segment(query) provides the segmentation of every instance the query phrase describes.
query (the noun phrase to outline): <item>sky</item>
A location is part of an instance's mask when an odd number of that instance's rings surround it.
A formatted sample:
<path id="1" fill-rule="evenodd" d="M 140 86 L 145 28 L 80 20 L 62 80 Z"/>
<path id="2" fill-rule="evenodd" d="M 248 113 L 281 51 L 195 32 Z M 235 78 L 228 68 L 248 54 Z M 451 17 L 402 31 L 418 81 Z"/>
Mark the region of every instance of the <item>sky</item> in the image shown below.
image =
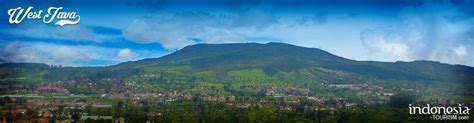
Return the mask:
<path id="1" fill-rule="evenodd" d="M 355 60 L 363 60 L 393 62 L 398 61 L 430 60 L 444 63 L 474 66 L 474 1 L 466 0 L 445 1 L 441 0 L 428 1 L 418 0 L 391 0 L 387 1 L 373 0 L 355 0 L 351 1 L 341 0 L 308 1 L 302 0 L 275 0 L 271 1 L 253 0 L 207 0 L 203 1 L 195 0 L 191 1 L 175 0 L 109 0 L 98 1 L 86 0 L 0 0 L 0 58 L 0 62 L 34 62 L 66 66 L 106 66 L 128 61 L 134 61 L 147 58 L 157 58 L 174 52 L 186 46 L 201 43 L 236 43 L 255 42 L 259 43 L 280 42 L 306 47 L 322 49 L 336 55 Z M 18 24 L 10 24 L 8 10 L 19 7 L 26 8 L 30 6 L 36 11 L 41 10 L 45 11 L 50 7 L 64 7 L 61 11 L 74 12 L 80 16 L 80 23 L 73 25 L 59 26 L 39 20 L 24 20 Z"/>

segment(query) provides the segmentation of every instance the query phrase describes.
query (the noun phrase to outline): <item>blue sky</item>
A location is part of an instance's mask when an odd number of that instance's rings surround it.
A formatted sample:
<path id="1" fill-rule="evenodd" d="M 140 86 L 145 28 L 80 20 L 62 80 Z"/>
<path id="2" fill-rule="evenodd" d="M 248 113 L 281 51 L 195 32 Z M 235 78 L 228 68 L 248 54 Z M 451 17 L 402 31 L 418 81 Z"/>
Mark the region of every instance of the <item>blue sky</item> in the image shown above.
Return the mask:
<path id="1" fill-rule="evenodd" d="M 236 0 L 226 1 L 218 0 L 196 1 L 158 0 L 114 0 L 108 1 L 72 0 L 0 0 L 0 9 L 2 13 L 0 17 L 0 59 L 4 62 L 36 62 L 68 66 L 103 66 L 116 64 L 126 61 L 160 57 L 173 52 L 189 45 L 200 43 L 282 42 L 307 47 L 319 48 L 340 56 L 356 60 L 395 61 L 430 60 L 446 63 L 474 66 L 474 1 L 439 1 L 397 0 L 385 1 L 374 0 L 338 1 L 308 1 L 300 0 L 284 1 Z M 35 10 L 45 10 L 49 7 L 64 7 L 64 11 L 76 11 L 81 18 L 80 23 L 75 25 L 66 25 L 62 27 L 36 20 L 26 20 L 18 24 L 9 24 L 7 11 L 12 8 L 33 6 Z"/>

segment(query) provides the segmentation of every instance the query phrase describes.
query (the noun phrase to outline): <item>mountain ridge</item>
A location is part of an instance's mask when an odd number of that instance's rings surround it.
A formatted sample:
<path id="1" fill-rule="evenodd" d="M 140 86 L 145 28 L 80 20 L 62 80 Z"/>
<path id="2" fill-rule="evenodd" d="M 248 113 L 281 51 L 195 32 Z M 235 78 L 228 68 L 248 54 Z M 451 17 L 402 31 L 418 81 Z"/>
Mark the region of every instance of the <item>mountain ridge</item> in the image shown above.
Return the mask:
<path id="1" fill-rule="evenodd" d="M 36 69 L 32 70 L 43 74 L 38 76 L 44 78 L 53 77 L 46 80 L 67 79 L 75 79 L 91 77 L 95 78 L 99 77 L 122 77 L 127 78 L 141 74 L 154 74 L 158 73 L 170 76 L 178 76 L 186 78 L 195 78 L 196 74 L 204 72 L 210 76 L 205 80 L 210 78 L 219 79 L 229 79 L 229 73 L 242 70 L 251 71 L 261 71 L 260 74 L 272 79 L 286 81 L 297 81 L 293 79 L 296 78 L 300 81 L 355 81 L 355 78 L 365 78 L 357 81 L 367 80 L 369 78 L 385 80 L 420 81 L 429 81 L 472 82 L 474 79 L 474 68 L 469 66 L 461 65 L 454 65 L 431 61 L 423 60 L 408 62 L 400 62 L 359 61 L 343 58 L 320 49 L 303 47 L 289 44 L 272 42 L 264 44 L 256 43 L 211 44 L 199 44 L 187 46 L 177 51 L 159 58 L 151 58 L 135 61 L 131 61 L 104 67 L 66 67 L 50 69 L 44 67 L 44 65 L 39 65 L 41 69 Z M 25 75 L 28 71 L 7 72 L 16 67 L 21 67 L 21 64 L 16 63 L 2 63 L 0 68 L 4 69 L 0 77 L 8 77 L 8 75 Z M 25 67 L 33 67 L 30 64 Z M 54 77 L 56 73 L 60 77 Z M 82 73 L 79 75 L 74 75 L 78 73 Z"/>
<path id="2" fill-rule="evenodd" d="M 238 44 L 201 44 L 189 46 L 169 55 L 160 58 L 150 59 L 148 60 L 152 62 L 169 61 L 173 61 L 175 62 L 181 60 L 181 63 L 192 66 L 194 68 L 206 68 L 213 69 L 212 67 L 222 65 L 223 63 L 230 64 L 234 63 L 243 64 L 247 63 L 251 65 L 242 65 L 245 67 L 236 67 L 230 69 L 246 69 L 246 67 L 254 68 L 257 67 L 268 67 L 268 66 L 282 70 L 304 68 L 310 66 L 316 66 L 331 69 L 343 70 L 366 75 L 370 74 L 374 74 L 379 77 L 386 77 L 391 75 L 389 74 L 397 74 L 401 76 L 406 76 L 406 78 L 418 78 L 430 80 L 440 75 L 428 77 L 413 74 L 420 72 L 426 72 L 426 70 L 412 68 L 416 66 L 421 66 L 425 64 L 426 67 L 435 67 L 440 68 L 449 66 L 456 67 L 467 67 L 447 64 L 431 61 L 396 62 L 359 61 L 347 59 L 316 48 L 308 48 L 282 43 L 269 43 L 265 44 L 251 43 L 242 43 Z M 455 76 L 450 72 L 442 72 L 445 70 L 435 71 L 434 70 L 430 72 L 440 72 L 446 75 Z M 406 72 L 402 70 L 398 70 L 394 67 L 400 67 L 410 71 Z M 265 63 L 261 66 L 258 65 L 259 63 L 271 61 L 271 63 Z M 200 56 L 206 56 L 210 56 L 206 58 L 200 58 Z M 249 61 L 260 60 L 257 62 L 247 62 Z M 375 71 L 377 72 L 366 72 L 369 71 Z M 413 67 L 406 67 L 407 65 Z M 288 68 L 281 68 L 282 66 Z M 225 69 L 223 72 L 227 72 Z M 282 58 L 282 60 L 277 58 Z M 207 63 L 207 65 L 202 65 Z M 465 68 L 469 69 L 470 67 Z"/>
<path id="3" fill-rule="evenodd" d="M 345 59 L 354 61 L 363 62 L 371 62 L 390 63 L 417 63 L 421 62 L 432 63 L 442 64 L 449 65 L 465 67 L 473 68 L 474 70 L 474 66 L 470 66 L 461 64 L 454 64 L 441 62 L 437 61 L 427 60 L 423 60 L 403 61 L 387 61 L 367 60 L 355 60 L 342 57 L 338 56 L 326 51 L 316 48 L 305 47 L 289 44 L 277 42 L 261 43 L 249 42 L 251 43 L 234 43 L 216 44 L 212 44 L 202 43 L 191 45 L 186 46 L 180 50 L 174 52 L 164 56 L 153 58 L 146 58 L 134 61 L 128 61 L 120 63 L 114 65 L 104 66 L 103 67 L 117 66 L 118 65 L 125 64 L 130 62 L 147 61 L 145 60 L 159 59 L 163 57 L 166 57 L 184 49 L 191 47 L 199 46 L 212 45 L 244 45 L 248 44 L 257 45 L 276 44 L 281 45 L 288 45 L 296 47 L 312 49 L 316 49 L 335 56 Z M 84 66 L 87 67 L 95 67 L 93 66 Z"/>

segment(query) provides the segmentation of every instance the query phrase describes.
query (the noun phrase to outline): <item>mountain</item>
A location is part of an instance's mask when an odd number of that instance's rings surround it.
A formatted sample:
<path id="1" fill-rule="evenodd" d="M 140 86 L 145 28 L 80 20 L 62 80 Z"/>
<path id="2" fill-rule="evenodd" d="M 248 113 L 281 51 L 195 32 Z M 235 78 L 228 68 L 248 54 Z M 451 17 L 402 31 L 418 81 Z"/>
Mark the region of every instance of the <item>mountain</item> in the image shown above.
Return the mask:
<path id="1" fill-rule="evenodd" d="M 359 61 L 352 60 L 337 56 L 320 49 L 301 47 L 293 45 L 281 43 L 269 43 L 265 44 L 253 43 L 237 43 L 235 44 L 199 44 L 188 46 L 171 54 L 158 58 L 153 58 L 136 61 L 127 62 L 107 67 L 50 67 L 44 64 L 24 63 L 8 63 L 0 65 L 0 77 L 4 78 L 13 77 L 31 77 L 35 80 L 44 80 L 48 81 L 78 79 L 119 78 L 130 80 L 155 81 L 202 81 L 231 82 L 236 81 L 243 82 L 247 81 L 258 82 L 278 81 L 289 82 L 302 82 L 349 83 L 369 81 L 412 81 L 429 83 L 433 82 L 466 83 L 472 83 L 474 80 L 474 68 L 469 66 L 445 64 L 431 61 L 393 62 Z M 142 75 L 152 75 L 155 77 L 136 77 Z"/>
<path id="2" fill-rule="evenodd" d="M 328 73 L 327 71 L 333 71 L 383 79 L 405 80 L 412 81 L 449 81 L 464 82 L 473 80 L 474 70 L 472 67 L 457 65 L 452 65 L 429 61 L 399 62 L 394 62 L 356 61 L 347 59 L 334 55 L 322 50 L 314 48 L 307 48 L 281 43 L 269 43 L 265 44 L 251 43 L 245 43 L 241 44 L 200 44 L 189 46 L 169 55 L 159 58 L 146 59 L 140 61 L 123 63 L 113 67 L 131 67 L 144 66 L 148 67 L 177 66 L 188 66 L 180 70 L 188 72 L 210 71 L 216 71 L 216 73 L 226 73 L 234 70 L 257 69 L 261 69 L 268 75 L 274 75 L 281 72 L 287 73 L 302 70 L 307 70 L 314 75 Z"/>

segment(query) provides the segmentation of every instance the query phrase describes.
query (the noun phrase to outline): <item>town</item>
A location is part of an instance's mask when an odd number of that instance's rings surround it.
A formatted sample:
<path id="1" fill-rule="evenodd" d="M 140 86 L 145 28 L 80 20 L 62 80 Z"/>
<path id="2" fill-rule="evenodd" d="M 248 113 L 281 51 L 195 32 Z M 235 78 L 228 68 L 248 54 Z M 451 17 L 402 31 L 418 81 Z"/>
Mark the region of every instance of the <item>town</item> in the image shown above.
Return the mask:
<path id="1" fill-rule="evenodd" d="M 456 100 L 445 99 L 439 98 L 455 94 L 455 92 L 450 93 L 426 89 L 421 86 L 405 85 L 395 86 L 381 82 L 370 82 L 355 84 L 338 84 L 318 83 L 310 85 L 234 84 L 211 83 L 201 82 L 187 83 L 183 82 L 141 83 L 130 81 L 124 81 L 114 78 L 106 78 L 98 80 L 60 81 L 50 82 L 15 84 L 4 84 L 0 85 L 1 94 L 0 99 L 0 116 L 2 123 L 14 121 L 19 122 L 39 122 L 43 123 L 52 122 L 127 122 L 131 121 L 144 122 L 170 122 L 179 121 L 200 122 L 205 121 L 210 122 L 222 120 L 229 121 L 279 121 L 282 115 L 295 115 L 317 121 L 324 122 L 331 122 L 347 118 L 348 114 L 366 115 L 377 111 L 368 107 L 384 105 L 393 105 L 393 97 L 401 93 L 411 93 L 415 102 L 431 101 L 441 105 L 457 104 Z M 9 79 L 23 79 L 21 78 L 7 78 L 2 81 Z M 422 96 L 427 92 L 431 96 Z M 256 115 L 269 115 L 261 117 Z M 233 116 L 236 113 L 239 117 Z"/>

